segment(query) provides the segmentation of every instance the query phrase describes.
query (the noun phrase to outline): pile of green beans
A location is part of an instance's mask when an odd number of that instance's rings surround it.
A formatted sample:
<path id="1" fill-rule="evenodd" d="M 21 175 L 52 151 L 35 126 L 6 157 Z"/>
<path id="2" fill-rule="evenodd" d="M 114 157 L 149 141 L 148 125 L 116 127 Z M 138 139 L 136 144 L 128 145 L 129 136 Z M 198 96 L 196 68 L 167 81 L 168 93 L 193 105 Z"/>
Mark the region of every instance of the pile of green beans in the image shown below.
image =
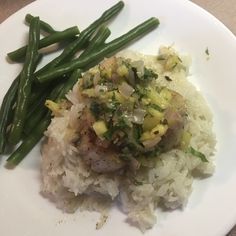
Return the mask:
<path id="1" fill-rule="evenodd" d="M 106 57 L 113 55 L 118 51 L 128 45 L 132 42 L 142 37 L 154 29 L 159 25 L 159 20 L 153 17 L 140 24 L 121 36 L 107 43 L 105 42 L 111 33 L 106 24 L 124 8 L 124 2 L 121 1 L 116 4 L 107 10 L 96 20 L 85 29 L 80 32 L 77 26 L 74 26 L 62 31 L 55 30 L 51 25 L 27 13 L 25 20 L 29 26 L 28 44 L 27 45 L 9 53 L 8 56 L 12 61 L 24 61 L 22 70 L 8 90 L 3 100 L 0 112 L 0 154 L 5 154 L 9 148 L 14 150 L 7 160 L 7 167 L 14 167 L 21 162 L 24 158 L 41 139 L 51 120 L 51 112 L 45 107 L 45 101 L 48 99 L 58 102 L 62 99 L 65 99 L 65 96 L 78 80 L 83 71 L 98 63 Z M 37 70 L 38 64 L 43 54 L 38 52 L 42 48 L 47 47 L 59 42 L 69 42 L 60 55 L 56 57 L 42 68 Z M 40 40 L 40 33 L 47 35 Z M 19 148 L 13 148 L 17 144 Z M 80 56 L 76 55 L 81 51 Z"/>

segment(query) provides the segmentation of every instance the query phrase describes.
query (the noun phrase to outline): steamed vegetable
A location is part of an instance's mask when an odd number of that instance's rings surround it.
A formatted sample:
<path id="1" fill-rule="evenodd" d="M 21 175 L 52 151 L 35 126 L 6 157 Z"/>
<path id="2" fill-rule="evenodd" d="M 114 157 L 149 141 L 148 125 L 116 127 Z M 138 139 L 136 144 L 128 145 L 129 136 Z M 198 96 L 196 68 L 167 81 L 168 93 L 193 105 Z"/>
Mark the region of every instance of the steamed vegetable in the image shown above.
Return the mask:
<path id="1" fill-rule="evenodd" d="M 17 91 L 18 90 L 19 76 L 13 81 L 13 82 L 9 89 L 8 90 L 3 100 L 0 112 L 0 154 L 2 154 L 4 152 L 7 140 L 6 135 L 7 137 L 7 127 L 9 123 L 11 114 L 13 112 L 12 107 L 14 103 Z"/>
<path id="2" fill-rule="evenodd" d="M 42 137 L 45 130 L 50 123 L 50 114 L 48 113 L 44 119 L 38 123 L 38 124 L 30 135 L 26 137 L 22 143 L 10 156 L 7 160 L 7 166 L 9 167 L 13 167 L 20 163 L 22 160 L 32 149 L 39 141 Z"/>
<path id="3" fill-rule="evenodd" d="M 43 135 L 43 133 L 47 127 L 50 122 L 50 116 L 47 112 L 46 107 L 42 106 L 37 112 L 33 114 L 28 117 L 27 125 L 25 128 L 25 132 L 27 136 L 19 147 L 7 160 L 8 165 L 12 166 L 16 165 L 21 162 L 28 153 L 35 145 L 40 139 Z M 63 99 L 65 95 L 73 86 L 77 81 L 81 73 L 81 70 L 75 70 L 67 81 L 55 87 L 52 91 L 50 96 L 48 97 L 49 101 L 54 100 L 58 100 Z M 98 31 L 92 39 L 86 50 L 82 53 L 80 57 L 87 55 L 95 50 L 102 45 L 110 34 L 110 30 L 105 26 L 101 26 Z M 102 20 L 108 19 L 115 14 L 121 8 L 123 3 L 121 2 L 117 4 L 109 10 L 103 14 L 104 19 Z"/>
<path id="4" fill-rule="evenodd" d="M 20 73 L 13 81 L 6 94 L 4 97 L 0 110 L 0 154 L 3 154 L 5 150 L 5 148 L 7 144 L 8 135 L 7 132 L 7 128 L 10 123 L 11 122 L 13 117 L 14 109 L 13 107 L 16 100 L 19 82 L 20 78 Z M 39 62 L 42 58 L 42 54 L 39 54 L 36 59 L 35 68 L 32 70 L 35 70 Z"/>
<path id="5" fill-rule="evenodd" d="M 64 41 L 70 39 L 76 35 L 79 34 L 79 30 L 77 26 L 73 26 L 75 27 L 71 27 L 65 30 L 60 32 L 56 32 L 40 40 L 39 43 L 38 49 L 43 48 L 58 42 Z M 25 46 L 23 47 L 18 49 L 12 52 L 8 53 L 8 57 L 13 61 L 18 61 L 23 58 L 26 54 L 27 48 L 29 46 Z"/>
<path id="6" fill-rule="evenodd" d="M 9 138 L 9 142 L 13 144 L 17 144 L 20 140 L 22 136 L 22 133 L 26 116 L 30 93 L 31 93 L 32 77 L 34 70 L 37 56 L 38 56 L 39 37 L 40 33 L 40 29 L 39 24 L 40 24 L 39 17 L 35 17 L 31 22 L 30 26 L 29 35 L 29 45 L 27 49 L 26 55 L 26 59 L 20 77 L 18 89 L 17 94 L 17 99 L 13 122 L 11 128 Z"/>
<path id="7" fill-rule="evenodd" d="M 51 25 L 41 20 L 40 21 L 40 29 L 45 32 L 50 34 L 58 32 L 58 31 L 54 29 Z M 35 17 L 30 14 L 28 14 L 25 16 L 25 20 L 29 25 L 31 21 L 31 20 Z"/>
<path id="8" fill-rule="evenodd" d="M 49 24 L 29 14 L 26 15 L 25 20 L 30 25 L 28 45 L 8 54 L 12 60 L 19 60 L 25 57 L 23 68 L 21 74 L 13 83 L 5 97 L 0 111 L 2 115 L 0 122 L 0 136 L 3 137 L 0 142 L 0 152 L 3 153 L 7 144 L 7 136 L 9 144 L 14 145 L 22 141 L 19 147 L 10 156 L 7 161 L 12 166 L 17 165 L 27 154 L 41 138 L 50 121 L 50 113 L 47 107 L 55 113 L 60 112 L 59 104 L 61 99 L 64 99 L 66 93 L 73 87 L 82 71 L 86 70 L 99 62 L 106 56 L 110 56 L 125 46 L 148 33 L 154 29 L 160 24 L 157 18 L 151 18 L 131 30 L 126 34 L 108 43 L 104 43 L 111 33 L 109 29 L 104 24 L 120 12 L 125 4 L 121 1 L 116 4 L 104 12 L 101 16 L 85 29 L 76 37 L 79 32 L 77 27 L 72 27 L 63 31 L 57 31 Z M 135 93 L 135 83 L 130 83 L 123 80 L 116 91 L 107 94 L 105 99 L 112 99 L 111 104 L 105 109 L 114 110 L 127 99 L 134 104 L 135 98 L 131 96 Z M 39 54 L 38 49 L 68 39 L 73 40 L 64 49 L 61 54 L 37 71 L 34 72 L 38 64 L 37 59 Z M 121 118 L 113 128 L 102 119 L 94 123 L 93 127 L 95 132 L 101 137 L 111 138 L 114 132 L 122 127 L 127 127 L 126 119 Z M 145 119 L 146 112 L 142 109 L 135 109 L 133 120 L 137 125 L 138 132 L 134 134 L 136 142 L 141 137 L 142 123 Z M 88 94 L 85 96 L 96 96 L 103 91 L 106 92 L 108 88 L 102 84 L 99 85 L 95 88 L 91 88 L 92 81 L 88 81 L 82 94 Z M 90 105 L 91 112 L 102 112 L 102 107 L 94 101 L 94 105 Z M 127 76 L 128 68 L 123 64 L 118 70 L 119 76 Z M 146 70 L 144 74 L 140 80 L 146 80 L 154 75 L 151 70 Z M 40 30 L 49 34 L 49 35 L 40 40 L 39 37 Z M 79 50 L 84 50 L 77 59 L 76 56 Z M 109 71 L 104 68 L 103 75 L 108 75 Z M 48 81 L 57 77 L 55 81 Z M 44 83 L 38 85 L 38 81 Z M 10 114 L 14 114 L 13 119 Z M 124 164 L 122 160 L 121 165 Z"/>
<path id="9" fill-rule="evenodd" d="M 107 10 L 95 21 L 80 33 L 79 37 L 68 45 L 69 46 L 66 46 L 62 53 L 47 64 L 41 69 L 37 72 L 38 77 L 42 74 L 46 73 L 49 69 L 54 68 L 62 64 L 63 63 L 70 61 L 78 51 L 84 48 L 89 41 L 91 37 L 98 28 L 103 24 L 110 20 L 121 11 L 125 4 L 121 1 L 116 4 Z"/>

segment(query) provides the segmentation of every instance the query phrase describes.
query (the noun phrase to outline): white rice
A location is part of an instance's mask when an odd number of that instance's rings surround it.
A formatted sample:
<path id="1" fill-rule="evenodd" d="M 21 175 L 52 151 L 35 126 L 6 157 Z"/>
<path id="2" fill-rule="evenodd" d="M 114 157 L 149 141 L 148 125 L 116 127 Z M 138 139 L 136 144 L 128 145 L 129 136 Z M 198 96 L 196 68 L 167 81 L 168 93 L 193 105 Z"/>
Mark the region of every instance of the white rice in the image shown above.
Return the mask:
<path id="1" fill-rule="evenodd" d="M 102 213 L 102 219 L 106 219 L 109 210 L 113 201 L 120 201 L 122 206 L 123 211 L 127 214 L 128 221 L 134 223 L 143 231 L 152 227 L 156 222 L 156 208 L 160 206 L 172 209 L 184 206 L 192 190 L 193 176 L 193 172 L 199 176 L 211 175 L 214 171 L 213 156 L 215 144 L 215 137 L 212 131 L 212 115 L 204 99 L 192 84 L 187 80 L 188 72 L 185 70 L 178 70 L 171 73 L 163 72 L 160 65 L 154 56 L 146 56 L 129 51 L 119 53 L 119 56 L 136 60 L 143 60 L 146 66 L 152 69 L 158 73 L 157 83 L 165 86 L 180 93 L 187 100 L 187 107 L 189 118 L 188 130 L 193 134 L 190 145 L 195 149 L 203 153 L 207 158 L 209 162 L 203 162 L 198 158 L 182 151 L 175 149 L 163 154 L 159 158 L 146 160 L 147 169 L 138 171 L 136 177 L 143 185 L 136 185 L 119 176 L 108 174 L 98 174 L 85 165 L 72 141 L 76 136 L 77 121 L 84 106 L 79 100 L 77 90 L 78 88 L 76 84 L 71 92 L 67 95 L 67 99 L 73 104 L 70 110 L 64 111 L 63 116 L 53 118 L 50 125 L 45 133 L 47 139 L 42 148 L 42 193 L 55 202 L 58 207 L 67 212 L 75 212 L 78 208 L 81 210 L 98 211 Z M 185 57 L 180 57 L 187 68 L 189 65 L 189 58 Z M 164 77 L 166 75 L 170 76 L 172 81 L 168 82 Z M 97 228 L 101 228 L 103 220 L 97 224 Z"/>

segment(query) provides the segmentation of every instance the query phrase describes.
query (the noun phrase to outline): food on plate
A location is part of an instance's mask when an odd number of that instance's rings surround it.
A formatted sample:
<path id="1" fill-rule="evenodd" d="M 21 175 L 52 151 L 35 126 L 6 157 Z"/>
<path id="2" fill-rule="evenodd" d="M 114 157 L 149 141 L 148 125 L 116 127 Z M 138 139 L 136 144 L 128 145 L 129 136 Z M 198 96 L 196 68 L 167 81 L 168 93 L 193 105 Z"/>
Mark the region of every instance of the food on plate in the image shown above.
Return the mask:
<path id="1" fill-rule="evenodd" d="M 51 113 L 44 105 L 46 99 L 59 100 L 71 89 L 76 82 L 79 74 L 89 68 L 98 63 L 105 57 L 109 55 L 113 55 L 118 51 L 132 42 L 144 36 L 148 33 L 157 28 L 159 24 L 159 20 L 153 16 L 130 30 L 121 36 L 112 40 L 107 43 L 106 41 L 111 33 L 106 24 L 124 8 L 124 1 L 120 1 L 108 9 L 98 18 L 86 28 L 80 32 L 77 26 L 69 28 L 63 31 L 56 31 L 52 26 L 36 17 L 29 14 L 26 15 L 26 20 L 29 24 L 29 28 L 28 45 L 8 53 L 8 58 L 14 61 L 24 60 L 23 69 L 12 83 L 4 98 L 0 111 L 0 154 L 6 153 L 8 149 L 14 150 L 8 158 L 6 167 L 14 167 L 20 163 L 23 159 L 32 149 L 42 137 L 44 132 L 51 120 Z M 62 42 L 64 47 L 61 53 L 52 60 L 38 70 L 39 62 L 45 54 L 45 50 L 44 52 L 38 50 L 54 44 L 57 42 Z M 50 34 L 41 39 L 39 38 L 40 31 Z M 21 143 L 16 149 L 11 148 Z"/>
<path id="2" fill-rule="evenodd" d="M 188 80 L 189 60 L 188 56 L 180 56 L 172 47 L 161 47 L 158 56 L 143 55 L 136 52 L 128 51 L 117 52 L 130 43 L 155 29 L 159 24 L 159 20 L 154 17 L 148 19 L 121 36 L 106 43 L 111 32 L 105 24 L 120 12 L 125 3 L 120 1 L 105 12 L 84 30 L 80 31 L 77 26 L 61 31 L 56 30 L 49 24 L 29 14 L 26 15 L 26 20 L 29 24 L 29 36 L 27 45 L 9 53 L 8 58 L 15 62 L 24 60 L 23 69 L 13 82 L 4 98 L 0 113 L 0 154 L 5 153 L 11 145 L 19 145 L 6 161 L 9 166 L 14 167 L 27 155 L 43 136 L 46 129 L 42 147 L 42 158 L 41 167 L 43 196 L 50 198 L 60 209 L 73 213 L 77 209 L 101 212 L 101 218 L 96 227 L 101 228 L 109 215 L 109 210 L 115 201 L 119 202 L 129 221 L 144 231 L 152 227 L 156 221 L 156 211 L 158 207 L 172 209 L 184 206 L 191 192 L 194 177 L 211 175 L 214 171 L 213 156 L 216 142 L 212 129 L 212 115 L 203 97 Z M 62 41 L 63 51 L 51 61 L 39 69 L 38 65 L 45 52 L 38 50 Z M 40 32 L 48 34 L 40 40 Z"/>
<path id="3" fill-rule="evenodd" d="M 42 147 L 42 161 L 41 165 L 42 181 L 42 193 L 56 203 L 57 207 L 68 212 L 73 212 L 77 209 L 101 212 L 101 219 L 108 218 L 110 206 L 117 200 L 126 214 L 129 222 L 136 225 L 143 231 L 152 227 L 156 221 L 156 207 L 175 209 L 185 205 L 192 189 L 192 183 L 195 176 L 207 176 L 212 174 L 214 170 L 213 157 L 215 146 L 215 137 L 212 130 L 212 116 L 207 104 L 201 95 L 188 80 L 189 58 L 185 56 L 180 56 L 171 47 L 161 47 L 158 56 L 149 56 L 130 51 L 123 51 L 114 56 L 105 59 L 97 65 L 83 73 L 78 81 L 64 99 L 59 101 L 47 100 L 46 105 L 52 112 L 54 117 L 45 133 L 46 137 Z M 105 222 L 101 221 L 99 227 Z"/>

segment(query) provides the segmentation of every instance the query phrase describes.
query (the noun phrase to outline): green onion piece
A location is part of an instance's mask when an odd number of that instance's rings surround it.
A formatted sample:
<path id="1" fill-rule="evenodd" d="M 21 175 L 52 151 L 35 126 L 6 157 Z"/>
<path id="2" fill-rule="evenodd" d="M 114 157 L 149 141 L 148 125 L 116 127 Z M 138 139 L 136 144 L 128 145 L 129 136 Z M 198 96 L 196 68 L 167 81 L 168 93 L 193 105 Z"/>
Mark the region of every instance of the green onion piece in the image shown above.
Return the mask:
<path id="1" fill-rule="evenodd" d="M 202 153 L 196 150 L 192 147 L 189 147 L 188 152 L 197 157 L 201 159 L 202 162 L 208 162 L 208 161 L 205 155 Z"/>

